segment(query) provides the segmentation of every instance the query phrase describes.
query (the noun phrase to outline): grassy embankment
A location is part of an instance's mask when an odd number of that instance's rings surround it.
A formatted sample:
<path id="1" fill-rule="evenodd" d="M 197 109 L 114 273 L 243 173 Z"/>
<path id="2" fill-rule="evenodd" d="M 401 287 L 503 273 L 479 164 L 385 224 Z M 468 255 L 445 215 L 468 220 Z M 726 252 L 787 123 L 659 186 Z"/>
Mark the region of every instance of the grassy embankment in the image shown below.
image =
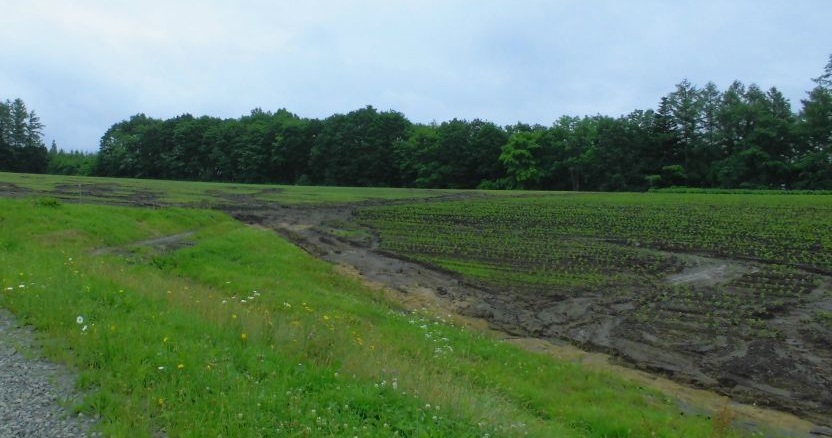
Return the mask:
<path id="1" fill-rule="evenodd" d="M 112 436 L 152 436 L 162 430 L 170 436 L 546 436 L 636 436 L 697 437 L 735 434 L 717 422 L 682 415 L 668 397 L 602 373 L 585 371 L 575 364 L 555 361 L 453 326 L 433 315 L 400 311 L 358 283 L 266 231 L 246 227 L 217 212 L 179 209 L 145 209 L 63 204 L 47 199 L 0 200 L 0 303 L 41 332 L 49 358 L 67 363 L 80 373 L 79 386 L 87 395 L 79 409 L 101 416 L 100 430 Z M 192 245 L 166 254 L 134 242 L 193 230 Z"/>

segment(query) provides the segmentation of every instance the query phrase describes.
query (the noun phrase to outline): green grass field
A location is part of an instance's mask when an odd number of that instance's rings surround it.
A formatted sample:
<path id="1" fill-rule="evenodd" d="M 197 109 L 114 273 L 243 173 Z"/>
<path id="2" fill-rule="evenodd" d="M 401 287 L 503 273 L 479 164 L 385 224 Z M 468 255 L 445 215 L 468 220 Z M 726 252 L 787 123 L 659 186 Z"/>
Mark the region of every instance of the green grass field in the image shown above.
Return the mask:
<path id="1" fill-rule="evenodd" d="M 457 192 L 452 190 L 411 189 L 289 186 L 152 180 L 119 178 L 85 177 L 5 173 L 0 172 L 0 183 L 12 184 L 18 188 L 37 194 L 57 195 L 76 202 L 100 202 L 122 204 L 132 204 L 142 202 L 148 205 L 167 206 L 171 205 L 208 208 L 228 203 L 230 198 L 245 196 L 257 201 L 272 202 L 288 205 L 299 204 L 323 204 L 346 203 L 370 200 L 395 200 L 429 198 Z"/>
<path id="2" fill-rule="evenodd" d="M 0 182 L 30 190 L 27 197 L 0 200 L 0 304 L 37 329 L 49 358 L 66 364 L 79 373 L 78 388 L 86 395 L 77 410 L 101 416 L 100 431 L 109 436 L 174 436 L 585 437 L 717 437 L 749 434 L 726 426 L 726 416 L 682 415 L 674 398 L 605 372 L 584 370 L 580 365 L 529 352 L 481 333 L 455 326 L 446 315 L 404 310 L 354 279 L 338 274 L 332 266 L 312 257 L 270 231 L 244 225 L 217 211 L 186 208 L 140 208 L 83 204 L 85 196 L 98 203 L 151 194 L 156 203 L 195 206 L 219 205 L 228 195 L 245 194 L 283 204 L 350 202 L 377 199 L 423 199 L 457 192 L 409 190 L 279 187 L 0 174 Z M 514 198 L 503 192 L 498 199 L 404 205 L 366 209 L 359 216 L 379 228 L 385 247 L 488 281 L 505 281 L 560 288 L 608 283 L 607 277 L 630 281 L 639 276 L 653 276 L 674 263 L 654 252 L 617 247 L 615 241 L 639 241 L 672 249 L 690 244 L 686 236 L 722 227 L 690 217 L 697 203 L 661 194 L 656 224 L 625 222 L 644 205 L 638 198 L 571 195 Z M 803 229 L 784 228 L 765 242 L 788 242 L 794 262 L 829 269 L 829 260 L 812 245 L 829 245 L 828 235 L 805 237 L 807 229 L 823 229 L 829 201 L 798 200 Z M 585 239 L 572 242 L 588 254 L 575 259 L 577 251 L 562 252 L 541 236 L 554 223 Z M 703 241 L 707 251 L 734 250 L 764 259 L 767 246 L 738 238 L 725 247 L 717 237 Z M 481 223 L 508 211 L 527 217 L 524 236 L 498 220 L 486 228 Z M 725 217 L 751 207 L 725 200 Z M 552 275 L 532 266 L 536 264 L 570 266 Z M 540 216 L 557 203 L 568 203 L 564 214 Z M 683 211 L 687 223 L 668 230 L 671 217 Z M 173 246 L 154 245 L 151 240 L 177 235 Z M 606 212 L 597 222 L 586 221 L 601 208 Z M 611 241 L 591 239 L 610 229 Z M 69 193 L 71 187 L 80 187 L 79 204 Z M 597 266 L 624 257 L 605 271 Z M 656 227 L 664 231 L 658 237 L 648 232 Z M 498 261 L 518 261 L 500 269 Z M 636 271 L 625 269 L 623 263 L 639 266 Z"/>

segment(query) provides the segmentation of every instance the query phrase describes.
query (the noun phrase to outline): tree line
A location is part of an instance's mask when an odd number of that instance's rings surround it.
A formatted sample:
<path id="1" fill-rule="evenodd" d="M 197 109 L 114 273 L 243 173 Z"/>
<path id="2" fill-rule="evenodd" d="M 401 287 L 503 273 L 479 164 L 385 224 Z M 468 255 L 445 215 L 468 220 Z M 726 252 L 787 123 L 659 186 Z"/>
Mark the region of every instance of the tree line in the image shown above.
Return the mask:
<path id="1" fill-rule="evenodd" d="M 303 118 L 284 109 L 273 112 L 256 109 L 237 119 L 184 115 L 164 120 L 139 114 L 111 126 L 102 137 L 98 154 L 65 153 L 54 148 L 47 154 L 40 137 L 41 124 L 33 112 L 26 113 L 22 101 L 6 102 L 0 115 L 2 132 L 0 163 L 19 163 L 6 170 L 44 171 L 106 176 L 236 182 L 358 186 L 616 191 L 637 191 L 660 187 L 832 189 L 832 57 L 796 112 L 777 88 L 764 89 L 736 81 L 723 91 L 711 82 L 701 87 L 684 80 L 659 101 L 656 109 L 637 110 L 619 117 L 604 116 L 562 117 L 549 126 L 520 123 L 504 127 L 485 120 L 454 120 L 429 124 L 411 123 L 401 112 L 377 110 L 371 106 L 321 119 Z"/>
<path id="2" fill-rule="evenodd" d="M 302 118 L 283 108 L 274 113 L 257 109 L 237 120 L 185 115 L 162 121 L 140 114 L 112 126 L 102 138 L 96 171 L 98 175 L 219 181 L 360 186 L 404 186 L 438 188 L 491 188 L 618 191 L 671 186 L 750 188 L 832 189 L 832 57 L 796 114 L 780 90 L 735 82 L 722 92 L 711 82 L 700 88 L 685 79 L 659 101 L 657 110 L 637 110 L 618 118 L 607 116 L 562 117 L 550 126 L 519 124 L 501 127 L 489 121 L 456 119 L 436 124 L 413 124 L 399 111 L 379 111 L 370 106 L 321 120 Z"/>

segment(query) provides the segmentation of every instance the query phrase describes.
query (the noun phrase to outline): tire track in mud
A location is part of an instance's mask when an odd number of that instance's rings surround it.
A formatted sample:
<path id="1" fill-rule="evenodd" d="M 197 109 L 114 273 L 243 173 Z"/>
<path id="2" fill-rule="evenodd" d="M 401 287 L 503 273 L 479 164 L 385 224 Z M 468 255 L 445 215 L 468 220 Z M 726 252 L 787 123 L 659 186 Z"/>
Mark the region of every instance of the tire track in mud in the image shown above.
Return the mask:
<path id="1" fill-rule="evenodd" d="M 139 248 L 151 248 L 156 251 L 161 252 L 169 252 L 181 248 L 193 245 L 193 243 L 188 239 L 196 233 L 195 231 L 187 231 L 181 233 L 149 239 L 131 243 L 126 245 L 113 247 L 105 247 L 96 249 L 91 252 L 92 255 L 115 254 L 129 255 L 132 250 Z"/>
<path id="2" fill-rule="evenodd" d="M 455 314 L 462 323 L 476 328 L 493 330 L 506 340 L 531 349 L 627 377 L 646 386 L 655 387 L 680 400 L 680 413 L 714 415 L 726 406 L 738 414 L 738 424 L 754 430 L 761 425 L 795 437 L 832 436 L 832 414 L 812 399 L 800 399 L 789 391 L 754 379 L 724 372 L 726 367 L 753 368 L 754 364 L 742 361 L 760 361 L 771 355 L 784 356 L 783 351 L 767 351 L 757 344 L 725 340 L 723 361 L 706 362 L 713 347 L 693 344 L 689 346 L 670 345 L 632 320 L 631 314 L 636 305 L 632 301 L 606 297 L 601 293 L 589 293 L 574 297 L 547 297 L 535 291 L 499 290 L 466 280 L 457 274 L 379 250 L 378 238 L 369 231 L 349 239 L 339 226 L 350 222 L 355 209 L 373 202 L 349 206 L 329 207 L 276 206 L 258 203 L 239 204 L 224 209 L 238 220 L 274 230 L 315 256 L 339 266 L 341 271 L 386 291 L 388 295 L 410 308 L 429 307 L 439 312 Z M 682 254 L 688 268 L 667 281 L 716 287 L 757 269 L 754 262 L 716 259 L 704 256 Z M 830 357 L 815 357 L 816 365 L 831 364 Z M 749 404 L 729 400 L 726 395 Z M 794 325 L 789 316 L 784 316 L 790 325 Z"/>

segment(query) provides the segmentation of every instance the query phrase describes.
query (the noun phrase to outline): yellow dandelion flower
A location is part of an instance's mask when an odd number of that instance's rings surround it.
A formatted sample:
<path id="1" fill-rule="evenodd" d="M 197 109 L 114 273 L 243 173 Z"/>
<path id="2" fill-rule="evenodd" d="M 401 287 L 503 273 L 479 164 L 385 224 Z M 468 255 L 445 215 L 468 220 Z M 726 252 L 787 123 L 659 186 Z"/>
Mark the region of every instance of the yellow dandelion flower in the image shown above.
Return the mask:
<path id="1" fill-rule="evenodd" d="M 241 333 L 240 337 L 242 341 L 246 341 L 247 339 L 247 334 L 245 333 Z"/>

